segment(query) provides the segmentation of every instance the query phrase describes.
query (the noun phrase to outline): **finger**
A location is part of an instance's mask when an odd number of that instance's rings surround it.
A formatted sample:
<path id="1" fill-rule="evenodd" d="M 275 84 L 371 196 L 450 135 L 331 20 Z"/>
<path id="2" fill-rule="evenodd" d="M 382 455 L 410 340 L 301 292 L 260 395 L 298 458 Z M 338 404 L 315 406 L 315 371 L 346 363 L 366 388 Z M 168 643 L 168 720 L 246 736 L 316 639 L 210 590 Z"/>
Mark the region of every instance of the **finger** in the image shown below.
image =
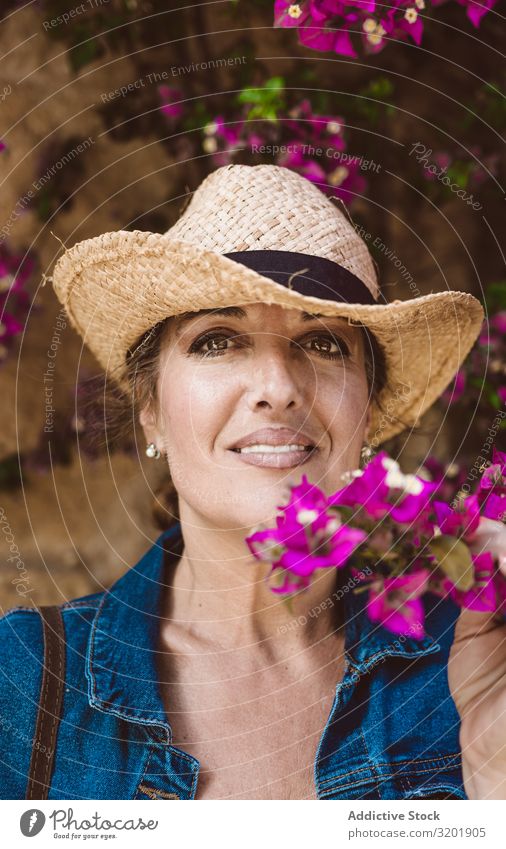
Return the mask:
<path id="1" fill-rule="evenodd" d="M 505 620 L 502 615 L 496 612 L 487 611 L 487 612 L 474 611 L 467 608 L 462 608 L 456 624 L 454 638 L 455 643 L 486 634 L 502 626 L 506 626 Z"/>

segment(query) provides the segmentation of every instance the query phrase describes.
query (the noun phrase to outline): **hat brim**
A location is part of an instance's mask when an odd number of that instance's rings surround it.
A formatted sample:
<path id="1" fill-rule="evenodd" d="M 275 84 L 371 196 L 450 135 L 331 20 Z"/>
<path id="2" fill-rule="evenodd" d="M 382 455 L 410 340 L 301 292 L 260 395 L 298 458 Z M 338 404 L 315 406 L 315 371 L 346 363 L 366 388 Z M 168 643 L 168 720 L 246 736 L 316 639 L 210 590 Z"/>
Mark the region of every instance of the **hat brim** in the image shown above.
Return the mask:
<path id="1" fill-rule="evenodd" d="M 302 295 L 226 257 L 159 233 L 119 230 L 79 242 L 61 256 L 54 267 L 52 282 L 58 298 L 65 308 L 71 324 L 81 336 L 109 377 L 126 390 L 125 356 L 127 351 L 143 333 L 163 318 L 188 311 L 260 302 L 320 313 L 325 316 L 338 316 L 364 325 L 371 330 L 384 351 L 387 365 L 387 380 L 378 405 L 373 404 L 369 440 L 374 446 L 415 424 L 451 381 L 479 334 L 484 315 L 480 302 L 469 293 L 450 291 L 431 294 L 400 302 L 370 305 L 340 303 Z"/>

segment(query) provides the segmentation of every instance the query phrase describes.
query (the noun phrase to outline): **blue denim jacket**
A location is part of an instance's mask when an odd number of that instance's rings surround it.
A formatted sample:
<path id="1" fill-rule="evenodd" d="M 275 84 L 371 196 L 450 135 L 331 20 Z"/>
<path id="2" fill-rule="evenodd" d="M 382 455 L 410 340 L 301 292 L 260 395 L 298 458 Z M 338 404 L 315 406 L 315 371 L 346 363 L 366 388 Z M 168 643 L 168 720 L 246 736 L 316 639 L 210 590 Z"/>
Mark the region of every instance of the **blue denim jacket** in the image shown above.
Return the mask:
<path id="1" fill-rule="evenodd" d="M 49 799 L 193 799 L 197 789 L 200 762 L 173 744 L 157 681 L 158 620 L 164 579 L 162 542 L 172 548 L 181 538 L 179 522 L 161 534 L 137 564 L 126 572 L 109 590 L 73 600 L 61 606 L 67 641 L 64 698 Z M 451 601 L 425 596 L 427 636 L 420 640 L 398 637 L 370 622 L 363 608 L 365 593 L 345 593 L 345 674 L 336 685 L 335 698 L 315 755 L 314 774 L 316 792 L 319 799 L 388 799 L 449 797 L 466 799 L 462 776 L 458 714 L 448 688 L 447 659 L 459 610 Z M 33 608 L 13 608 L 0 621 L 0 798 L 24 799 L 40 688 L 43 653 L 41 618 Z"/>

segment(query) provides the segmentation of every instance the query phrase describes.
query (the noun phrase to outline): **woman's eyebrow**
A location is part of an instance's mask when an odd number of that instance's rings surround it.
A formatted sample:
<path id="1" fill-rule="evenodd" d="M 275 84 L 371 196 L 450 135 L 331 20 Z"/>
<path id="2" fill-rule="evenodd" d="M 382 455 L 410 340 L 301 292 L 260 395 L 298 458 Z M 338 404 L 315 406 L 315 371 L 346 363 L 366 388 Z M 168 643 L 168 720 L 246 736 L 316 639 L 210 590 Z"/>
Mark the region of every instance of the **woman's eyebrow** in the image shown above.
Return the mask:
<path id="1" fill-rule="evenodd" d="M 210 314 L 217 316 L 222 316 L 240 318 L 244 318 L 248 315 L 243 308 L 236 306 L 204 309 L 197 311 L 184 313 L 176 317 L 177 321 L 175 334 L 177 339 L 180 335 L 183 328 L 187 323 L 195 318 Z M 301 321 L 306 322 L 315 319 L 324 317 L 323 314 L 315 313 L 309 313 L 303 310 L 301 313 Z"/>

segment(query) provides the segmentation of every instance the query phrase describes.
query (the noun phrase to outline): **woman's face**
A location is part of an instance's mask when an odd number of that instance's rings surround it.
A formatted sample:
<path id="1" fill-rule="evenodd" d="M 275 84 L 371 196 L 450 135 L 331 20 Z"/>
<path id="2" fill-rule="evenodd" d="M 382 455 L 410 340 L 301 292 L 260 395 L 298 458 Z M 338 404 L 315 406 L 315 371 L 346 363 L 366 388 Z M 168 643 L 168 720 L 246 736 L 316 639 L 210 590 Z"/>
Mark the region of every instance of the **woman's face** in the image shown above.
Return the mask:
<path id="1" fill-rule="evenodd" d="M 369 391 L 366 378 L 362 332 L 342 319 L 312 316 L 299 310 L 261 303 L 196 313 L 189 317 L 172 319 L 161 347 L 157 388 L 159 404 L 154 414 L 144 410 L 140 417 L 148 441 L 153 441 L 167 457 L 171 476 L 179 496 L 180 516 L 227 530 L 247 528 L 272 519 L 288 494 L 288 483 L 298 483 L 303 474 L 328 494 L 343 486 L 342 473 L 358 466 L 368 420 Z M 270 449 L 250 448 L 243 453 L 232 449 L 247 436 L 268 429 L 249 440 Z M 313 450 L 287 450 L 286 445 L 313 445 Z M 284 427 L 290 432 L 274 434 L 268 430 Z M 285 447 L 269 445 L 276 437 Z"/>

